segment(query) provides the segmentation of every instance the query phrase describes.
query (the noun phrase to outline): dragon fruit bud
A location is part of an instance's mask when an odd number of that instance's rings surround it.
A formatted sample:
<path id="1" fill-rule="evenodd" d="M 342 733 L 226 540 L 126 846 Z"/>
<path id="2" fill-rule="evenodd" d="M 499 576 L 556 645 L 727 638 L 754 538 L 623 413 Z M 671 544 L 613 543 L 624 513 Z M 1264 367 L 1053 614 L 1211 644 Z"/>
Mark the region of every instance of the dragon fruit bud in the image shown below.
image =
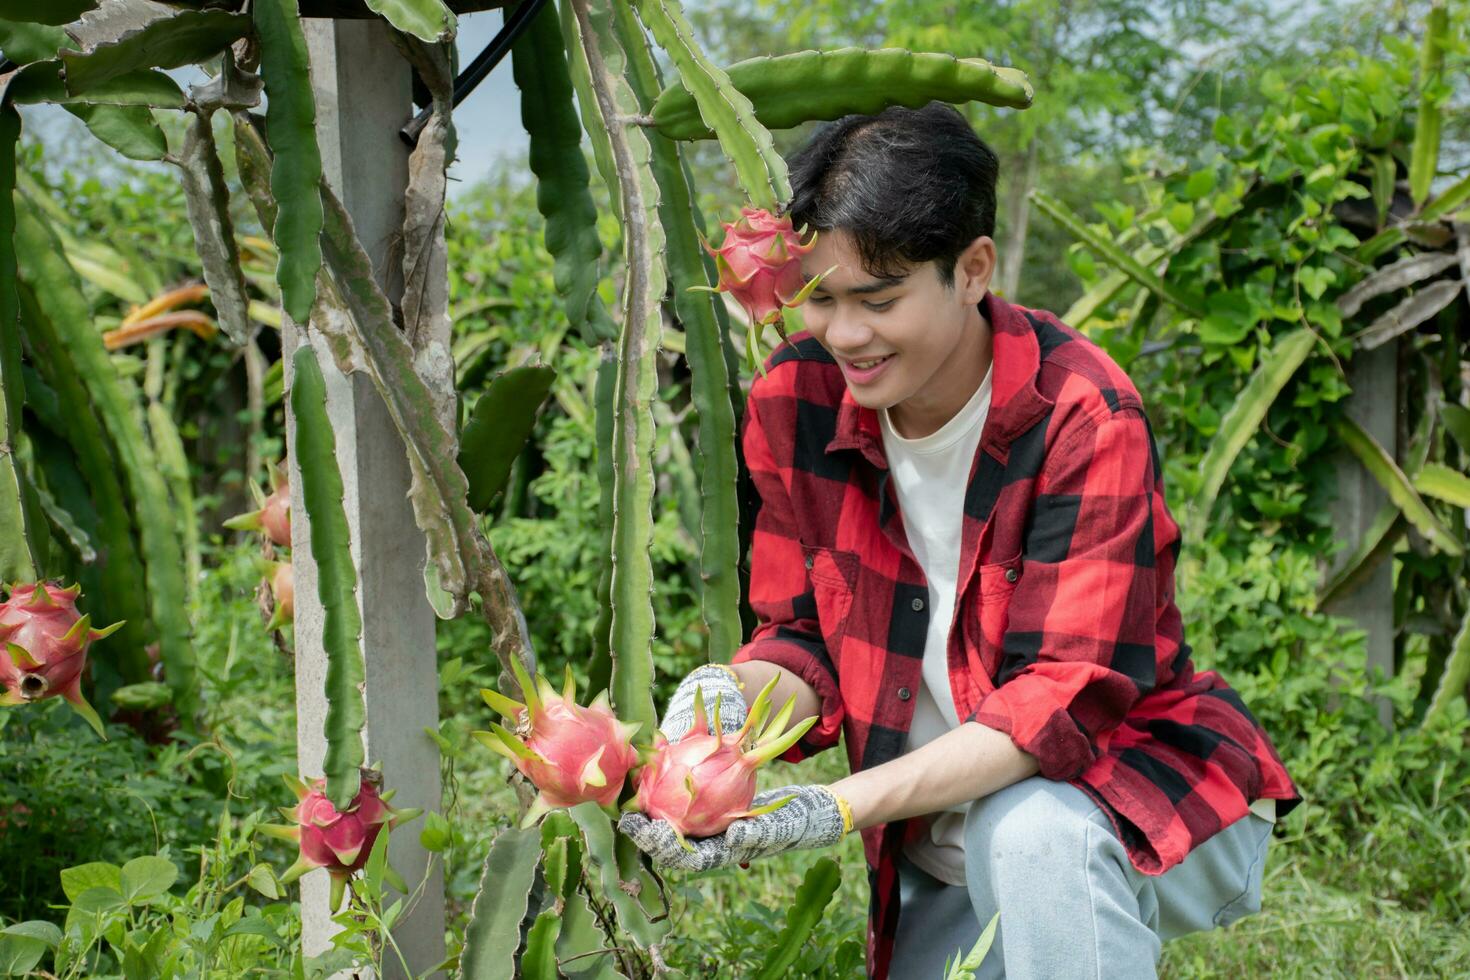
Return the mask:
<path id="1" fill-rule="evenodd" d="M 0 705 L 19 705 L 61 695 L 105 739 L 105 735 L 100 717 L 82 695 L 80 685 L 89 645 L 121 627 L 121 621 L 101 630 L 90 629 L 90 618 L 77 612 L 76 605 L 80 585 L 64 589 L 56 585 L 41 583 L 11 586 L 9 598 L 0 605 L 0 642 L 6 649 L 0 657 Z"/>
<path id="2" fill-rule="evenodd" d="M 418 817 L 420 810 L 392 809 L 381 789 L 381 776 L 376 770 L 364 768 L 362 774 L 360 790 L 347 809 L 339 811 L 326 795 L 326 780 L 317 778 L 310 786 L 290 775 L 283 777 L 298 799 L 297 807 L 280 809 L 291 825 L 261 825 L 259 829 L 272 836 L 299 843 L 299 858 L 279 880 L 286 885 L 313 868 L 326 868 L 332 879 L 330 903 L 333 911 L 339 909 L 347 881 L 366 863 L 378 836 L 385 826 L 391 831 L 399 824 Z M 406 891 L 401 882 L 389 871 L 389 882 L 402 891 Z"/>
<path id="3" fill-rule="evenodd" d="M 279 467 L 272 467 L 272 493 L 265 497 L 252 481 L 250 485 L 259 505 L 258 510 L 233 517 L 224 522 L 225 527 L 235 530 L 261 530 L 273 544 L 279 547 L 287 547 L 291 544 L 290 529 L 290 498 L 289 485 Z"/>
<path id="4" fill-rule="evenodd" d="M 792 747 L 818 720 L 814 715 L 781 734 L 795 709 L 795 697 L 790 698 L 781 711 L 762 728 L 770 709 L 770 697 L 778 679 L 773 678 L 756 699 L 741 730 L 728 736 L 720 732 L 717 701 L 712 735 L 701 693 L 696 691 L 693 722 L 688 734 L 672 744 L 662 734 L 656 735 L 650 760 L 640 769 L 637 794 L 631 803 L 651 818 L 667 820 L 681 839 L 721 834 L 734 820 L 769 812 L 788 802 L 790 796 L 754 810 L 750 807 L 756 792 L 756 768 Z M 744 744 L 748 736 L 758 731 L 747 748 Z"/>
<path id="5" fill-rule="evenodd" d="M 599 694 L 587 708 L 575 702 L 575 683 L 569 666 L 563 691 L 558 694 L 541 675 L 533 680 L 517 661 L 511 666 L 527 701 L 523 704 L 487 688 L 481 692 L 488 705 L 507 718 L 515 727 L 514 731 L 492 723 L 490 731 L 472 733 L 484 745 L 511 760 L 516 767 L 540 792 L 525 820 L 528 825 L 549 809 L 570 807 L 592 800 L 605 808 L 615 806 L 628 772 L 639 760 L 631 740 L 640 725 L 620 722 L 611 710 L 606 692 Z"/>
<path id="6" fill-rule="evenodd" d="M 270 584 L 273 601 L 273 611 L 267 626 L 267 630 L 276 630 L 294 622 L 294 576 L 293 565 L 289 562 L 274 563 Z"/>

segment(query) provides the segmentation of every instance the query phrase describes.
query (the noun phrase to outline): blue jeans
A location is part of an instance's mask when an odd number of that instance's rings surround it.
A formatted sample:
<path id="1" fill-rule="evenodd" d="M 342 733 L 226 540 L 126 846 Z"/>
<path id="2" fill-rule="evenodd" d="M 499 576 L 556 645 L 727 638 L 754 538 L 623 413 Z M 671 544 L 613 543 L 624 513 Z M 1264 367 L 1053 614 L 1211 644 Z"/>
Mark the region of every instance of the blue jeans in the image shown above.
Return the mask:
<path id="1" fill-rule="evenodd" d="M 965 821 L 966 888 L 941 883 L 901 857 L 898 864 L 902 905 L 890 976 L 895 980 L 942 980 L 945 958 L 968 952 L 997 909 L 1002 913 L 994 944 L 976 979 L 1065 980 L 1092 978 L 1123 980 L 1155 977 L 1162 940 L 1227 924 L 1259 910 L 1265 857 L 1273 825 L 1252 813 L 1216 834 L 1162 876 L 1147 876 L 1134 869 L 1106 814 L 1085 793 L 1068 784 L 1033 776 L 972 804 Z"/>

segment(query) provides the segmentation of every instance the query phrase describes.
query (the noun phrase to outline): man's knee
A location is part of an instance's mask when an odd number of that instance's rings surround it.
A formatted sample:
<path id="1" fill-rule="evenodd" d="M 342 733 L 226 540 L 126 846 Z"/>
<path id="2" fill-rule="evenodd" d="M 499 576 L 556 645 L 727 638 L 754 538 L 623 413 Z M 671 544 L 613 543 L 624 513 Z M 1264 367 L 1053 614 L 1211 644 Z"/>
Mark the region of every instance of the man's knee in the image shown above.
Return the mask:
<path id="1" fill-rule="evenodd" d="M 1033 776 L 971 804 L 965 830 L 967 867 L 978 861 L 973 871 L 996 887 L 1009 870 L 1021 875 L 1052 874 L 1069 867 L 1081 872 L 1090 839 L 1096 838 L 1101 828 L 1095 817 L 1100 811 L 1083 793 L 1068 784 Z M 970 873 L 972 884 L 978 875 Z"/>

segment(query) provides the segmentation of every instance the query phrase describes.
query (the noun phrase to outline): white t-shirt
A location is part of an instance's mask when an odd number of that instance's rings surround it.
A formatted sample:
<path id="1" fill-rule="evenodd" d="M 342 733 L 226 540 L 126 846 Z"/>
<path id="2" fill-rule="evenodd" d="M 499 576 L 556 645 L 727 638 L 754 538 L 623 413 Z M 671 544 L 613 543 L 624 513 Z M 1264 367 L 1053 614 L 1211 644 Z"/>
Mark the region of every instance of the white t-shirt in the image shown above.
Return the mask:
<path id="1" fill-rule="evenodd" d="M 922 681 L 915 697 L 915 708 L 904 752 L 909 752 L 949 732 L 960 724 L 949 681 L 947 648 L 956 602 L 965 491 L 991 402 L 991 370 L 964 407 L 936 432 L 918 439 L 905 439 L 894 430 L 886 410 L 879 412 L 885 452 L 902 513 L 908 543 L 927 580 L 929 619 L 922 663 Z M 966 885 L 963 834 L 968 803 L 961 803 L 932 818 L 930 833 L 905 847 L 905 854 L 914 865 L 945 884 Z M 1257 817 L 1275 822 L 1275 800 L 1258 800 L 1250 809 Z"/>
<path id="2" fill-rule="evenodd" d="M 915 696 L 915 708 L 905 750 L 910 752 L 960 725 L 948 677 L 947 646 L 956 601 L 965 490 L 991 402 L 991 370 L 984 379 L 964 407 L 935 433 L 916 439 L 905 439 L 894 430 L 886 410 L 879 413 L 886 456 L 901 510 L 908 543 L 927 580 L 929 620 L 922 663 L 922 682 Z M 967 803 L 933 817 L 930 839 L 913 843 L 904 851 L 915 866 L 946 883 L 964 885 L 963 821 Z"/>

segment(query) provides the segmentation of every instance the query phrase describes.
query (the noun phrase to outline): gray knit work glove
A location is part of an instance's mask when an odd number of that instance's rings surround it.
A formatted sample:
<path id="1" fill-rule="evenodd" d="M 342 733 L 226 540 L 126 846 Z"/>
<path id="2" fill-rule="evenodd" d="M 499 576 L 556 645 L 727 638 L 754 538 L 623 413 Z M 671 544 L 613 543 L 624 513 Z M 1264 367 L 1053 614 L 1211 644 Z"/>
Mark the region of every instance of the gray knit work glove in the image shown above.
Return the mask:
<path id="1" fill-rule="evenodd" d="M 621 816 L 618 828 L 661 867 L 701 873 L 728 864 L 742 864 L 789 850 L 826 847 L 840 840 L 844 832 L 844 818 L 836 796 L 823 785 L 789 786 L 757 793 L 751 806 L 755 808 L 791 796 L 791 801 L 771 812 L 732 822 L 723 834 L 706 838 L 690 838 L 686 849 L 667 821 L 650 819 L 641 813 L 631 812 Z"/>
<path id="2" fill-rule="evenodd" d="M 661 718 L 660 731 L 671 742 L 677 742 L 688 734 L 693 724 L 695 692 L 701 692 L 706 714 L 712 726 L 715 710 L 715 704 L 719 703 L 719 719 L 722 733 L 729 734 L 739 731 L 746 721 L 748 709 L 738 681 L 730 668 L 713 665 L 704 665 L 689 673 L 676 690 Z"/>

